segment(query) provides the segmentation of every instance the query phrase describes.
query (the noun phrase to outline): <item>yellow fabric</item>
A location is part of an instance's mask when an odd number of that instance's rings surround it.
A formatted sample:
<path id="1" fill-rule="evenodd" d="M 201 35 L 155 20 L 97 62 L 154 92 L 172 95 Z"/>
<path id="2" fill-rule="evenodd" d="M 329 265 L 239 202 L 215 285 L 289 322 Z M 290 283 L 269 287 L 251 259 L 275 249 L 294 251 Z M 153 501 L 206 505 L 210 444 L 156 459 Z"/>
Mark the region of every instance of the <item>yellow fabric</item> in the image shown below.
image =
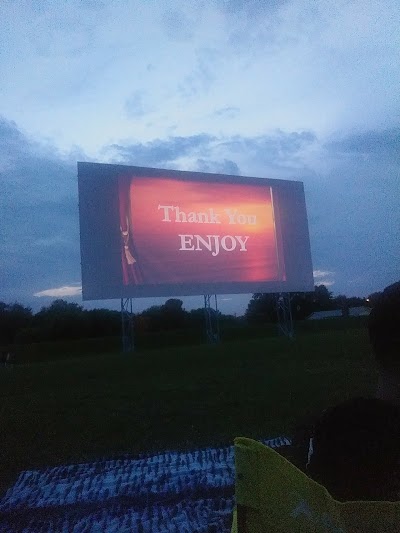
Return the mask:
<path id="1" fill-rule="evenodd" d="M 279 533 L 283 532 L 298 533 L 400 533 L 400 502 L 338 502 L 331 497 L 325 488 L 312 480 L 283 457 L 273 450 L 256 441 L 245 438 L 236 438 L 235 444 L 236 486 L 236 507 L 233 518 L 232 533 Z"/>

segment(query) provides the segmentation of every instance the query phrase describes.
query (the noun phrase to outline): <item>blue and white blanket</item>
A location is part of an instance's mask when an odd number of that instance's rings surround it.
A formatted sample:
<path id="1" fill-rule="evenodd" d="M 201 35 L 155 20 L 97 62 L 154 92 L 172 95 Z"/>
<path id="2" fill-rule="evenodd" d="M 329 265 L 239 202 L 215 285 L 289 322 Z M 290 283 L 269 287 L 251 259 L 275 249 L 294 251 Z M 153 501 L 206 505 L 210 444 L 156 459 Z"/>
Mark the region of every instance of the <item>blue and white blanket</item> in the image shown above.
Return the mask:
<path id="1" fill-rule="evenodd" d="M 190 533 L 221 533 L 230 531 L 231 517 L 234 501 L 234 452 L 233 446 L 222 448 L 209 448 L 186 452 L 167 451 L 151 455 L 146 455 L 51 468 L 43 470 L 31 470 L 22 472 L 15 483 L 0 501 L 0 531 L 47 532 L 81 533 L 85 532 Z M 291 444 L 289 439 L 283 437 L 264 441 L 268 445 L 274 448 Z"/>

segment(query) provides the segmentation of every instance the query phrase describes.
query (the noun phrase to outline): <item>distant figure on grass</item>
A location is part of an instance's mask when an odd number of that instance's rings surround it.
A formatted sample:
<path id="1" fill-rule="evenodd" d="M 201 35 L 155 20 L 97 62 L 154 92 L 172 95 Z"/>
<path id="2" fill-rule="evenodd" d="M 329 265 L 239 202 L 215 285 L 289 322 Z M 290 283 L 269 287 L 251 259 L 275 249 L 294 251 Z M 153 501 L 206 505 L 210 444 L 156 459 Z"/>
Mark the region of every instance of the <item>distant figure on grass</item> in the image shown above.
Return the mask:
<path id="1" fill-rule="evenodd" d="M 310 476 L 327 488 L 331 495 L 339 501 L 361 500 L 368 501 L 400 501 L 400 281 L 386 288 L 370 314 L 368 326 L 370 340 L 378 366 L 379 376 L 376 398 L 356 398 L 325 411 L 314 427 L 313 434 L 310 442 L 307 471 Z"/>
<path id="2" fill-rule="evenodd" d="M 10 365 L 11 361 L 11 353 L 8 351 L 4 351 L 1 355 L 1 360 L 2 366 L 6 367 Z"/>

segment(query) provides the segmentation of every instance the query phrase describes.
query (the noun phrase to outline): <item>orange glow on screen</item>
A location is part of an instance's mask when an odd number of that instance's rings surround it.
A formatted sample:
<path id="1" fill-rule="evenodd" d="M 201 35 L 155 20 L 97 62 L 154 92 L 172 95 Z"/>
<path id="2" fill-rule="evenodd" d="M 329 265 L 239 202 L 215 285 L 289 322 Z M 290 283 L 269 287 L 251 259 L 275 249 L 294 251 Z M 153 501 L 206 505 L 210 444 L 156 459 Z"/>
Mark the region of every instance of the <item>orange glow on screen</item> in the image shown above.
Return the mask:
<path id="1" fill-rule="evenodd" d="M 135 276 L 129 275 L 129 269 L 124 268 L 124 284 L 146 284 L 279 281 L 284 279 L 282 260 L 278 255 L 279 246 L 276 235 L 272 191 L 271 186 L 187 181 L 169 178 L 131 177 L 128 186 L 122 189 L 120 184 L 120 204 L 126 206 L 126 228 L 129 228 L 129 237 L 122 241 L 122 261 L 134 262 Z M 120 217 L 124 223 L 125 217 Z"/>

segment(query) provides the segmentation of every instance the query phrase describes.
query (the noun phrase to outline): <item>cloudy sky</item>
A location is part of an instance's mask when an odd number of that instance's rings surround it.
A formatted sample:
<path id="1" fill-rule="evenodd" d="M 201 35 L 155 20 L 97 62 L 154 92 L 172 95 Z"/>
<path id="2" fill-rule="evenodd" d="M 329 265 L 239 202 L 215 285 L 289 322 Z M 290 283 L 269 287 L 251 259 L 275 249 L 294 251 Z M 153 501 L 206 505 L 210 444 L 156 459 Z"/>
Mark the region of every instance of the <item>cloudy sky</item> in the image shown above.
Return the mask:
<path id="1" fill-rule="evenodd" d="M 195 3 L 184 0 L 1 0 L 0 15 L 0 300 L 21 302 L 37 309 L 59 295 L 80 302 L 80 260 L 76 161 L 83 160 L 300 180 L 305 184 L 315 282 L 327 284 L 334 293 L 364 296 L 400 279 L 400 52 L 400 5 L 398 0 L 314 0 L 199 0 Z M 219 299 L 222 311 L 242 313 L 249 297 L 230 296 Z M 185 300 L 186 307 L 202 305 L 200 297 Z M 148 300 L 136 304 L 138 310 L 155 302 Z"/>

